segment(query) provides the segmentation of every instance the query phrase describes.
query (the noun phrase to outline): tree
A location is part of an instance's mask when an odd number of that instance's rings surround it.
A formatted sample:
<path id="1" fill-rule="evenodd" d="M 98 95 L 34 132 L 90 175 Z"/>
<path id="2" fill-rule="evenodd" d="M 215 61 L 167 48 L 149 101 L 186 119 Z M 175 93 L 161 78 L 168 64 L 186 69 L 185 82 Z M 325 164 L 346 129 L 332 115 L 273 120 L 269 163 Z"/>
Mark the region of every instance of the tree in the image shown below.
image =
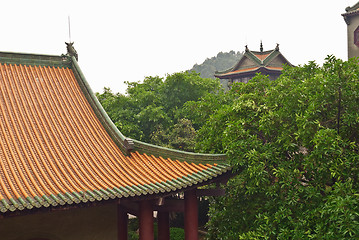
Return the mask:
<path id="1" fill-rule="evenodd" d="M 167 130 L 160 127 L 152 134 L 151 139 L 151 143 L 174 149 L 178 149 L 178 150 L 194 152 L 196 132 L 192 125 L 191 121 L 187 119 L 179 119 L 178 121 L 171 129 Z"/>
<path id="2" fill-rule="evenodd" d="M 198 73 L 192 72 L 182 72 L 180 73 L 175 73 L 167 76 L 164 82 L 163 87 L 162 98 L 162 102 L 164 106 L 168 112 L 173 114 L 184 105 L 187 101 L 196 101 L 208 93 L 218 91 L 220 88 L 219 79 L 201 78 Z"/>
<path id="3" fill-rule="evenodd" d="M 208 93 L 196 101 L 189 101 L 185 102 L 183 106 L 177 113 L 178 115 L 191 120 L 193 125 L 196 130 L 198 130 L 205 124 L 207 120 L 225 105 L 232 101 L 233 97 L 233 92 L 226 93 L 221 89 L 214 93 L 212 92 Z"/>
<path id="4" fill-rule="evenodd" d="M 213 200 L 210 208 L 209 239 L 357 239 L 359 235 L 359 153 L 358 129 L 359 125 L 359 66 L 357 60 L 352 59 L 347 62 L 329 56 L 321 68 L 313 62 L 301 67 L 286 68 L 280 78 L 275 81 L 269 81 L 266 77 L 259 75 L 247 84 L 238 84 L 231 91 L 238 96 L 214 113 L 199 132 L 198 147 L 203 150 L 217 152 L 226 152 L 234 169 L 240 173 L 228 183 L 226 196 Z"/>
<path id="5" fill-rule="evenodd" d="M 159 134 L 168 134 L 177 125 L 179 119 L 183 119 L 180 110 L 185 102 L 190 101 L 196 101 L 208 93 L 218 91 L 220 85 L 218 80 L 212 79 L 203 79 L 197 73 L 182 72 L 169 75 L 164 79 L 159 77 L 146 77 L 143 82 L 127 82 L 127 94 L 112 93 L 110 89 L 105 88 L 103 94 L 96 93 L 97 97 L 111 119 L 122 133 L 126 136 L 132 138 L 145 142 L 159 144 L 163 146 L 184 147 L 184 143 L 179 145 L 174 143 L 173 136 L 159 136 Z M 190 133 L 188 136 L 188 149 L 193 149 L 193 137 Z M 191 131 L 189 125 L 181 125 L 188 127 L 187 131 Z M 167 137 L 172 139 L 170 144 Z M 156 138 L 150 138 L 155 134 Z M 159 130 L 166 129 L 166 132 Z"/>

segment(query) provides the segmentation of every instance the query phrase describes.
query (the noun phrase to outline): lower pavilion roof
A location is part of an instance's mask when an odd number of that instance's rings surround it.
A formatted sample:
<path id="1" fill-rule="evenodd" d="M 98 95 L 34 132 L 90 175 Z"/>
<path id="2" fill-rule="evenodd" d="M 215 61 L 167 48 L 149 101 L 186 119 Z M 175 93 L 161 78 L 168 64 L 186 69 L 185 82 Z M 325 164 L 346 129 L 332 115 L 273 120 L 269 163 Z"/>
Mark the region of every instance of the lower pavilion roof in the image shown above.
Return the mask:
<path id="1" fill-rule="evenodd" d="M 253 75 L 257 73 L 258 72 L 262 72 L 266 71 L 275 72 L 281 73 L 281 72 L 283 69 L 283 67 L 252 67 L 254 68 L 241 69 L 233 71 L 221 75 L 217 74 L 219 75 L 215 75 L 220 78 L 227 78 L 234 77 L 242 75 L 253 74 Z"/>
<path id="2" fill-rule="evenodd" d="M 182 152 L 159 147 L 126 138 L 116 129 L 98 102 L 88 85 L 74 57 L 8 53 L 0 53 L 0 212 L 5 213 L 11 211 L 103 200 L 174 192 L 215 178 L 232 169 L 226 162 L 224 155 L 199 154 Z"/>

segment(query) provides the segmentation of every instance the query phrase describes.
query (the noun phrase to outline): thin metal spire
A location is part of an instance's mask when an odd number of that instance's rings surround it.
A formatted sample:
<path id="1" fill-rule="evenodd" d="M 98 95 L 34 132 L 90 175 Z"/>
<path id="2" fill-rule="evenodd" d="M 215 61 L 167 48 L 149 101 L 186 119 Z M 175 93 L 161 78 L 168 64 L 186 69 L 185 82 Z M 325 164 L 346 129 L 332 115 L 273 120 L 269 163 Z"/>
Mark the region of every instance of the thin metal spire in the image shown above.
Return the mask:
<path id="1" fill-rule="evenodd" d="M 68 16 L 68 21 L 69 35 L 69 41 L 71 44 L 71 29 L 70 16 Z"/>

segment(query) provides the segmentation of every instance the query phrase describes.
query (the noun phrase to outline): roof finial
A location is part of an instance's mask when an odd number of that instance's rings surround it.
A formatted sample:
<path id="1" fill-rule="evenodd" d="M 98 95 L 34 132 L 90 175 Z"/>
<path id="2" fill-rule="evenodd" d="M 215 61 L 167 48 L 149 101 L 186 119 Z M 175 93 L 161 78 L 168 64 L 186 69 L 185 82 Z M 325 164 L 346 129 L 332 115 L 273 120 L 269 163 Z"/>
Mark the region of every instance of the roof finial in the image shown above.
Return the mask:
<path id="1" fill-rule="evenodd" d="M 67 55 L 70 56 L 74 56 L 78 62 L 78 56 L 77 52 L 74 47 L 73 44 L 75 43 L 71 41 L 71 31 L 70 16 L 68 16 L 68 20 L 69 36 L 69 43 L 65 42 L 65 43 L 67 47 Z"/>
<path id="2" fill-rule="evenodd" d="M 70 43 L 65 42 L 65 43 L 67 46 L 67 55 L 69 56 L 73 56 L 77 59 L 75 60 L 78 61 L 78 56 L 77 52 L 74 47 L 74 45 L 73 47 L 74 42 L 70 42 Z"/>
<path id="3" fill-rule="evenodd" d="M 278 51 L 279 51 L 279 44 L 277 43 L 275 50 Z"/>
<path id="4" fill-rule="evenodd" d="M 261 39 L 260 47 L 260 51 L 263 52 L 263 46 L 262 41 Z"/>
<path id="5" fill-rule="evenodd" d="M 245 51 L 248 52 L 249 51 L 248 46 L 249 45 L 245 45 Z"/>

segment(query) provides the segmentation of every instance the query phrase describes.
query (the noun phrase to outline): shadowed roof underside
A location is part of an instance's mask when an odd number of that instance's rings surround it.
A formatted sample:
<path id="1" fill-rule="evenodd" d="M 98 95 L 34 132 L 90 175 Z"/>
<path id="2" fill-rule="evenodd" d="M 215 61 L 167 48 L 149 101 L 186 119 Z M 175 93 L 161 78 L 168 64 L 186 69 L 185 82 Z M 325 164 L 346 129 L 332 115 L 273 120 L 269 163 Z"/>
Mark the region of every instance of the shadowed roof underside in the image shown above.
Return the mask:
<path id="1" fill-rule="evenodd" d="M 230 170 L 229 165 L 223 162 L 207 164 L 196 163 L 189 161 L 181 161 L 140 153 L 135 150 L 126 155 L 109 135 L 80 86 L 76 77 L 71 67 L 12 64 L 2 63 L 0 67 L 0 199 L 0 211 L 2 212 L 77 203 L 143 195 L 170 192 L 201 183 L 218 176 Z"/>

